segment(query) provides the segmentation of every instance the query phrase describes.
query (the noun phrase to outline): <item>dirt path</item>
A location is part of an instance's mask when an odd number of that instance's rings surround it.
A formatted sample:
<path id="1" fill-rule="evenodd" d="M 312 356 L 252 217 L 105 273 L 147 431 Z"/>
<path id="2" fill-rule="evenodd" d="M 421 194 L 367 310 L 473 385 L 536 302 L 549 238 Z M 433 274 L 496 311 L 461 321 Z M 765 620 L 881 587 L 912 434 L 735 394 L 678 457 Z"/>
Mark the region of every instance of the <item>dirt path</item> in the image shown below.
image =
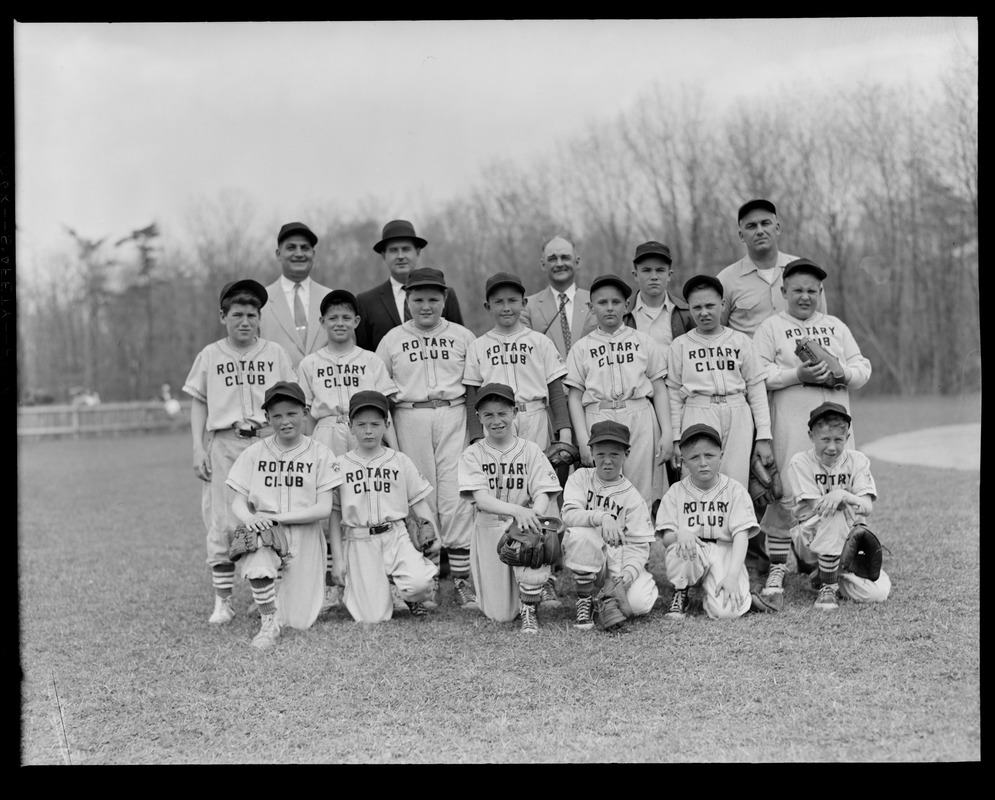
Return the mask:
<path id="1" fill-rule="evenodd" d="M 971 424 L 940 426 L 881 438 L 857 448 L 874 458 L 896 463 L 949 469 L 970 470 L 980 470 L 980 454 L 981 424 Z"/>

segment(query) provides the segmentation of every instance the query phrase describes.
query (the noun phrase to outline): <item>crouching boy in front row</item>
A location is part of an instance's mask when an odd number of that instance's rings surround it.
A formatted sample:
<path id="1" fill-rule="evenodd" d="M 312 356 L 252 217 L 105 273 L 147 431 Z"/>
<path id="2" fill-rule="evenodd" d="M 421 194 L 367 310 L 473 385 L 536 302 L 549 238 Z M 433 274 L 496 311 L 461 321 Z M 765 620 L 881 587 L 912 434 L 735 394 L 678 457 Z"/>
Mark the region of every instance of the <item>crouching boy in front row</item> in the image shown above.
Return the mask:
<path id="1" fill-rule="evenodd" d="M 679 444 L 682 460 L 688 474 L 679 483 L 672 485 L 663 497 L 657 513 L 656 530 L 666 548 L 666 571 L 675 591 L 667 617 L 680 620 L 687 613 L 689 587 L 701 582 L 704 590 L 703 605 L 706 614 L 713 619 L 728 619 L 740 617 L 750 609 L 751 599 L 748 573 L 745 564 L 748 540 L 759 532 L 752 501 L 745 487 L 734 479 L 718 472 L 722 457 L 720 433 L 706 424 L 694 424 L 682 433 Z"/>

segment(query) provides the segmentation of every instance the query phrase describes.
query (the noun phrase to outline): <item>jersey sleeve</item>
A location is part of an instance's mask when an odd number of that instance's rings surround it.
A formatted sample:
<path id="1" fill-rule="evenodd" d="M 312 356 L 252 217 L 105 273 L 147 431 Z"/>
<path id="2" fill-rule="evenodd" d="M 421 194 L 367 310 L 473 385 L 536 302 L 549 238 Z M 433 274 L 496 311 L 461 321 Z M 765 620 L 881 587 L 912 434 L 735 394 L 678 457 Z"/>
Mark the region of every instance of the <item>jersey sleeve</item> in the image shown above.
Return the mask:
<path id="1" fill-rule="evenodd" d="M 587 495 L 590 484 L 590 475 L 594 472 L 594 468 L 579 468 L 569 475 L 563 491 L 563 501 L 561 509 L 562 520 L 566 525 L 574 527 L 595 527 L 594 512 L 587 509 Z"/>
<path id="2" fill-rule="evenodd" d="M 559 494 L 562 489 L 554 468 L 549 460 L 538 445 L 530 441 L 529 446 L 530 459 L 528 495 L 534 500 L 539 494 Z"/>
<path id="3" fill-rule="evenodd" d="M 667 353 L 668 369 L 665 381 L 667 387 L 671 416 L 672 439 L 678 440 L 682 432 L 681 425 L 685 400 L 685 394 L 683 390 L 683 346 L 682 337 L 678 337 L 672 341 Z"/>
<path id="4" fill-rule="evenodd" d="M 582 347 L 583 338 L 572 345 L 566 359 L 567 372 L 564 378 L 564 385 L 584 391 L 586 384 L 586 369 L 582 361 L 583 345 Z"/>
<path id="5" fill-rule="evenodd" d="M 279 380 L 293 383 L 296 382 L 298 377 L 291 358 L 283 346 L 275 342 L 269 342 L 277 351 L 276 359 L 277 361 L 277 371 L 280 376 Z"/>
<path id="6" fill-rule="evenodd" d="M 403 471 L 409 506 L 413 505 L 428 497 L 433 490 L 432 486 L 420 472 L 412 460 L 405 454 L 397 451 Z"/>
<path id="7" fill-rule="evenodd" d="M 869 360 L 863 356 L 856 341 L 848 327 L 840 321 L 836 323 L 842 326 L 841 337 L 845 362 L 843 366 L 847 385 L 851 388 L 859 388 L 866 384 L 870 378 L 872 369 Z"/>
<path id="8" fill-rule="evenodd" d="M 375 390 L 389 398 L 397 394 L 399 390 L 388 371 L 383 359 L 374 353 L 370 359 L 370 364 L 373 375 Z"/>
<path id="9" fill-rule="evenodd" d="M 663 496 L 657 510 L 656 518 L 654 522 L 656 532 L 661 533 L 680 530 L 677 499 L 682 490 L 679 482 L 671 485 Z"/>
<path id="10" fill-rule="evenodd" d="M 851 493 L 857 496 L 867 496 L 873 500 L 877 499 L 876 485 L 870 469 L 870 461 L 865 454 L 852 450 L 850 454 L 854 462 L 854 470 L 851 483 Z"/>
<path id="11" fill-rule="evenodd" d="M 257 447 L 251 446 L 238 455 L 229 472 L 226 485 L 236 492 L 247 497 L 250 493 L 253 475 L 253 465 Z"/>
<path id="12" fill-rule="evenodd" d="M 633 487 L 626 497 L 626 503 L 625 534 L 627 539 L 631 539 L 633 543 L 652 542 L 655 537 L 655 531 L 646 502 L 635 488 Z"/>
<path id="13" fill-rule="evenodd" d="M 822 497 L 823 493 L 817 485 L 812 467 L 812 461 L 806 450 L 794 455 L 790 460 L 787 471 L 788 484 L 796 502 L 803 500 L 814 500 Z"/>
<path id="14" fill-rule="evenodd" d="M 393 338 L 389 331 L 381 340 L 374 355 L 379 357 L 384 364 L 387 373 L 393 380 L 394 374 L 394 366 L 391 354 L 392 350 L 391 342 Z"/>
<path id="15" fill-rule="evenodd" d="M 303 358 L 298 367 L 297 376 L 297 382 L 300 386 L 305 396 L 306 404 L 311 412 L 314 401 L 314 392 L 311 380 L 311 357 L 310 355 Z"/>
<path id="16" fill-rule="evenodd" d="M 760 529 L 756 516 L 752 500 L 744 486 L 730 477 L 729 481 L 730 495 L 730 507 L 727 522 L 731 536 L 745 532 L 750 539 L 758 534 Z"/>
<path id="17" fill-rule="evenodd" d="M 647 358 L 646 376 L 651 381 L 661 379 L 665 379 L 668 374 L 668 369 L 667 354 L 656 341 L 646 334 L 639 335 L 642 340 L 642 346 L 646 348 Z"/>
<path id="18" fill-rule="evenodd" d="M 469 385 L 478 387 L 482 385 L 483 381 L 480 367 L 478 349 L 479 339 L 476 340 L 467 348 L 463 379 L 463 383 Z"/>
<path id="19" fill-rule="evenodd" d="M 196 399 L 206 403 L 207 399 L 207 347 L 197 355 L 185 382 L 182 390 Z"/>
<path id="20" fill-rule="evenodd" d="M 337 458 L 329 448 L 316 440 L 312 440 L 317 450 L 316 490 L 318 494 L 332 490 L 342 484 L 341 471 L 334 468 L 338 463 Z"/>
<path id="21" fill-rule="evenodd" d="M 565 360 L 560 355 L 555 345 L 549 337 L 540 334 L 537 338 L 538 342 L 538 346 L 547 384 L 551 383 L 560 378 L 564 378 L 567 374 L 567 365 Z"/>
<path id="22" fill-rule="evenodd" d="M 461 454 L 458 460 L 457 469 L 458 490 L 463 497 L 469 500 L 475 491 L 490 489 L 482 464 L 480 446 L 471 443 Z"/>

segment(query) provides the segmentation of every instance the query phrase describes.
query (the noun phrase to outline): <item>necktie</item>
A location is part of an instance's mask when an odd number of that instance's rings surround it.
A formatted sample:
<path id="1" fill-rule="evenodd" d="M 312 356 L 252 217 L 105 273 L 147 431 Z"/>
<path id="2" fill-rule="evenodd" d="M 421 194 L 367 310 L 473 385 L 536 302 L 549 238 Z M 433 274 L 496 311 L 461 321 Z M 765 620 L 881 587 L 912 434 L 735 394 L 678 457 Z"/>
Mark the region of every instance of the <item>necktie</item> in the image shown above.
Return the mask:
<path id="1" fill-rule="evenodd" d="M 402 322 L 411 320 L 412 318 L 410 310 L 407 304 L 407 299 L 406 295 L 402 294 L 401 303 L 403 309 L 402 318 Z"/>
<path id="2" fill-rule="evenodd" d="M 297 283 L 294 289 L 294 315 L 295 325 L 302 345 L 306 346 L 307 324 L 307 319 L 303 303 L 300 294 L 301 284 Z"/>
<path id="3" fill-rule="evenodd" d="M 565 352 L 569 352 L 571 345 L 570 325 L 566 316 L 565 307 L 568 299 L 566 293 L 559 293 L 559 299 L 560 303 L 558 312 L 560 317 L 561 328 L 565 345 Z"/>

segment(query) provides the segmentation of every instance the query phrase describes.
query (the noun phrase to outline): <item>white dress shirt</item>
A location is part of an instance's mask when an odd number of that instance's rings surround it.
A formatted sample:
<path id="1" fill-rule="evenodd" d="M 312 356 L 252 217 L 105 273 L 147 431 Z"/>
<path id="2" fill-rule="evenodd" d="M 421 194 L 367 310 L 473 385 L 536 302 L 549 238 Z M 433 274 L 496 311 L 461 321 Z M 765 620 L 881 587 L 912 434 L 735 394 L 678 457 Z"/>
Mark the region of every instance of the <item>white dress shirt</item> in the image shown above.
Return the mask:
<path id="1" fill-rule="evenodd" d="M 294 300 L 295 288 L 298 284 L 281 275 L 280 280 L 280 284 L 286 299 L 287 305 L 291 312 L 291 318 L 293 318 L 294 312 Z M 309 276 L 300 282 L 300 296 L 306 319 L 308 315 L 310 294 L 311 280 Z"/>

